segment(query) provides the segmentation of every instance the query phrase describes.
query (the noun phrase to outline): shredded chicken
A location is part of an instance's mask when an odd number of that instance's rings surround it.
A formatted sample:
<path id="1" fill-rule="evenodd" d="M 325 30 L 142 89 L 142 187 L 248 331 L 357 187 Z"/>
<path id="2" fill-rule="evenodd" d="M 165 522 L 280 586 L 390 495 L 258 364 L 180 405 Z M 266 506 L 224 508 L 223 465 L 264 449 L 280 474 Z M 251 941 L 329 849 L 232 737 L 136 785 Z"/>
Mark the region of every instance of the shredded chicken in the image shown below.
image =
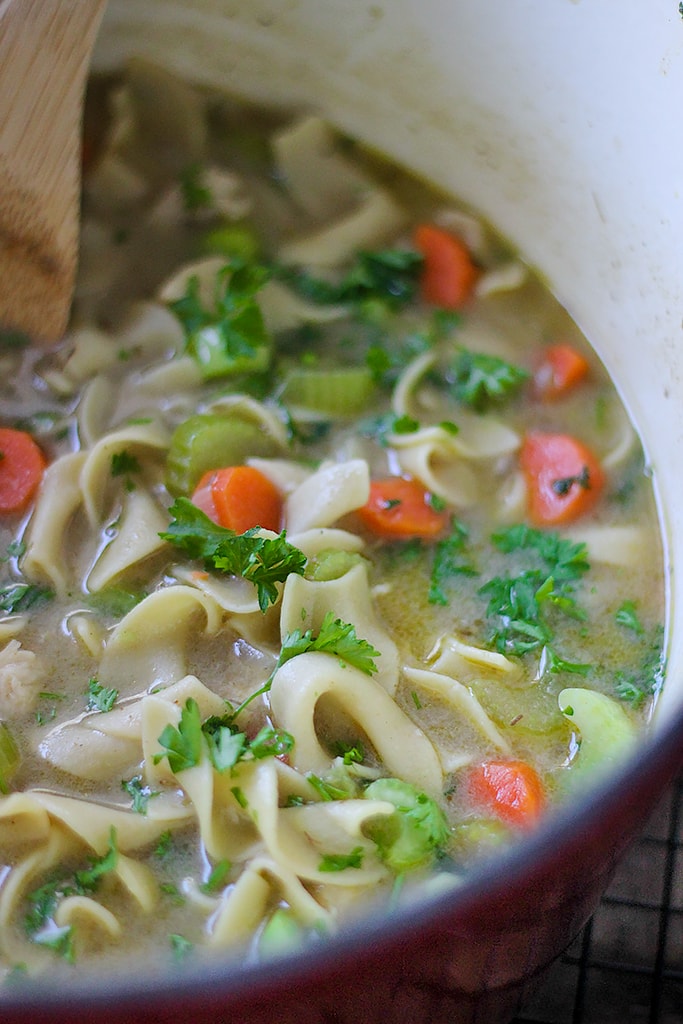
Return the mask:
<path id="1" fill-rule="evenodd" d="M 16 718 L 30 712 L 36 701 L 45 675 L 45 669 L 37 655 L 32 651 L 23 648 L 19 640 L 11 639 L 0 652 L 0 718 Z"/>

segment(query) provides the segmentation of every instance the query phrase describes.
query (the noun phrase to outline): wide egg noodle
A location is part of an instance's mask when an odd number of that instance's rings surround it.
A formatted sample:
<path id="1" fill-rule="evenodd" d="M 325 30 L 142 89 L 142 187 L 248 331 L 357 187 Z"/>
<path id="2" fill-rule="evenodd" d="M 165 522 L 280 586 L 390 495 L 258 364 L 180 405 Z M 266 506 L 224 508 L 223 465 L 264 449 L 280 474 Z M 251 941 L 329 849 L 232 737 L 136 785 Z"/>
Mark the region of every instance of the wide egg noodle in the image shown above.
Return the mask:
<path id="1" fill-rule="evenodd" d="M 280 808 L 277 770 L 271 758 L 241 770 L 238 784 L 244 800 L 246 812 L 252 819 L 270 856 L 301 879 L 321 884 L 346 885 L 371 885 L 386 877 L 387 870 L 377 858 L 375 845 L 361 835 L 360 826 L 363 821 L 381 814 L 391 814 L 396 808 L 381 801 L 336 801 L 311 804 L 302 815 L 303 808 Z M 361 867 L 331 873 L 320 869 L 324 853 L 348 854 L 357 847 L 363 851 Z"/>
<path id="2" fill-rule="evenodd" d="M 105 502 L 112 476 L 112 458 L 124 452 L 140 458 L 158 455 L 167 449 L 169 441 L 167 433 L 158 424 L 137 423 L 125 426 L 106 435 L 89 451 L 82 467 L 79 481 L 83 496 L 84 507 L 90 524 L 95 527 L 100 524 L 105 512 Z"/>
<path id="3" fill-rule="evenodd" d="M 486 713 L 472 691 L 453 677 L 430 670 L 419 669 L 406 666 L 403 671 L 406 678 L 411 683 L 442 696 L 457 714 L 467 719 L 488 743 L 504 754 L 511 755 L 512 751 L 509 743 Z"/>
<path id="4" fill-rule="evenodd" d="M 279 668 L 272 681 L 270 696 L 272 711 L 279 725 L 295 737 L 295 745 L 291 760 L 300 771 L 320 772 L 329 767 L 330 757 L 321 744 L 315 725 L 316 706 L 321 696 L 331 697 L 368 737 L 389 773 L 401 777 L 432 795 L 441 793 L 442 773 L 437 754 L 430 740 L 408 717 L 380 684 L 360 670 L 341 663 L 338 658 L 321 652 L 307 652 L 292 658 Z"/>
<path id="5" fill-rule="evenodd" d="M 223 611 L 214 600 L 193 587 L 178 585 L 172 585 L 154 592 L 133 608 L 120 622 L 109 637 L 99 666 L 98 679 L 103 686 L 111 686 L 121 690 L 122 696 L 133 694 L 144 688 L 165 687 L 177 682 L 187 674 L 187 650 L 189 643 L 201 633 L 216 634 L 222 623 Z"/>
<path id="6" fill-rule="evenodd" d="M 41 954 L 24 937 L 21 930 L 14 926 L 22 903 L 38 879 L 47 875 L 78 847 L 77 841 L 63 828 L 53 827 L 48 832 L 44 841 L 38 847 L 34 846 L 7 872 L 0 885 L 0 950 L 9 964 L 25 963 L 29 967 L 39 967 Z M 0 829 L 2 825 L 3 807 L 0 802 Z"/>
<path id="7" fill-rule="evenodd" d="M 137 767 L 149 746 L 149 727 L 144 728 L 149 716 L 148 705 L 158 702 L 162 708 L 160 723 L 154 737 L 154 749 L 158 750 L 157 738 L 172 713 L 174 726 L 179 718 L 180 709 L 189 698 L 195 699 L 205 716 L 224 713 L 225 702 L 193 675 L 187 675 L 178 682 L 150 696 L 143 693 L 117 702 L 109 712 L 86 711 L 70 720 L 60 723 L 51 729 L 40 743 L 39 751 L 43 759 L 70 775 L 91 781 L 104 781 L 111 778 L 124 777 L 127 771 Z M 160 768 L 152 781 L 156 783 L 169 781 Z"/>
<path id="8" fill-rule="evenodd" d="M 301 484 L 286 498 L 284 515 L 287 532 L 293 535 L 318 527 L 332 526 L 342 517 L 366 504 L 370 493 L 370 478 L 368 465 L 364 460 L 356 459 L 341 463 L 325 463 Z"/>
<path id="9" fill-rule="evenodd" d="M 54 918 L 57 927 L 71 927 L 75 929 L 80 941 L 89 944 L 93 933 L 101 932 L 108 940 L 117 940 L 121 938 L 124 930 L 119 920 L 114 914 L 91 897 L 80 895 L 68 896 L 60 902 L 55 911 Z"/>
<path id="10" fill-rule="evenodd" d="M 373 604 L 366 565 L 361 563 L 354 566 L 337 579 L 321 581 L 310 580 L 296 575 L 290 575 L 286 581 L 283 593 L 280 624 L 282 641 L 295 630 L 311 630 L 314 635 L 318 633 L 323 620 L 328 613 L 345 623 L 359 623 L 360 638 L 369 642 L 379 653 L 375 678 L 392 697 L 398 685 L 399 665 L 398 649 L 379 619 Z"/>
<path id="11" fill-rule="evenodd" d="M 262 855 L 253 859 L 247 866 L 235 884 L 226 890 L 216 911 L 209 923 L 209 942 L 211 946 L 226 948 L 248 941 L 254 933 L 274 899 L 284 900 L 298 921 L 309 927 L 331 930 L 334 924 L 333 917 L 310 893 L 295 874 L 268 856 Z"/>
<path id="12" fill-rule="evenodd" d="M 137 488 L 123 495 L 123 508 L 117 523 L 114 536 L 98 556 L 87 577 L 86 584 L 89 591 L 96 593 L 118 582 L 120 578 L 161 550 L 167 544 L 159 535 L 168 526 L 168 517 L 156 501 L 145 489 Z"/>
<path id="13" fill-rule="evenodd" d="M 63 594 L 69 589 L 69 573 L 66 561 L 66 533 L 73 517 L 82 502 L 80 475 L 87 457 L 84 452 L 65 454 L 46 469 L 26 535 L 26 552 L 21 563 L 22 570 L 29 579 L 49 582 L 59 594 Z"/>

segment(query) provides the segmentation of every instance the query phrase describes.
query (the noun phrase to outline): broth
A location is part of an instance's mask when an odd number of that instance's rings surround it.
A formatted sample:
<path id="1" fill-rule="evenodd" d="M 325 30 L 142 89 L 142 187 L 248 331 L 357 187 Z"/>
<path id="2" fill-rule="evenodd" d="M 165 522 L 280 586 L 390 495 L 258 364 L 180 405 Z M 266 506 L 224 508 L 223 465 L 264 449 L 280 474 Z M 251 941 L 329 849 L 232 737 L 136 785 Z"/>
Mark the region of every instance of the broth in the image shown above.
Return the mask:
<path id="1" fill-rule="evenodd" d="M 657 516 L 643 451 L 615 389 L 581 333 L 536 274 L 480 219 L 309 115 L 290 119 L 196 90 L 137 60 L 122 80 L 93 82 L 88 109 L 81 268 L 69 335 L 53 353 L 35 353 L 3 338 L 3 423 L 35 438 L 49 465 L 38 490 L 0 519 L 0 547 L 6 553 L 0 629 L 0 784 L 0 946 L 5 976 L 121 965 L 144 956 L 147 968 L 203 951 L 260 959 L 318 942 L 375 904 L 394 905 L 461 883 L 472 865 L 506 847 L 629 755 L 649 720 L 663 677 L 664 584 Z M 220 472 L 248 465 L 251 476 Z"/>

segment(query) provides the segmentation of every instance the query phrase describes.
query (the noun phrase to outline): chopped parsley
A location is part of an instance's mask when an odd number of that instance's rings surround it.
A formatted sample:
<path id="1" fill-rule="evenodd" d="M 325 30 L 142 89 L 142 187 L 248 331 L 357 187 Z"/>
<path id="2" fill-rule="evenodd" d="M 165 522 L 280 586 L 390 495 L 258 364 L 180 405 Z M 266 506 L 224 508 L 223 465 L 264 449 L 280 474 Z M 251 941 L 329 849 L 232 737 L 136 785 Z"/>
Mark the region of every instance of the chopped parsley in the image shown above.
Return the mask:
<path id="1" fill-rule="evenodd" d="M 456 399 L 480 413 L 485 411 L 493 405 L 500 404 L 515 395 L 523 384 L 530 376 L 529 372 L 498 357 L 483 353 L 473 352 L 463 348 L 459 352 L 448 374 L 450 389 Z"/>
<path id="2" fill-rule="evenodd" d="M 125 449 L 124 450 L 113 453 L 111 457 L 111 473 L 113 477 L 117 477 L 140 472 L 141 467 L 137 458 Z"/>
<path id="3" fill-rule="evenodd" d="M 663 684 L 666 661 L 663 646 L 663 628 L 659 625 L 653 632 L 650 638 L 640 664 L 633 671 L 617 671 L 614 688 L 617 697 L 635 709 L 643 706 L 647 700 L 658 694 Z"/>
<path id="4" fill-rule="evenodd" d="M 132 801 L 132 811 L 145 815 L 147 811 L 149 800 L 159 795 L 159 791 L 153 791 L 149 786 L 145 785 L 142 776 L 138 775 L 128 780 L 122 780 L 121 785 L 122 789 L 129 795 Z"/>
<path id="5" fill-rule="evenodd" d="M 504 553 L 523 551 L 530 552 L 535 564 L 517 574 L 494 577 L 478 589 L 479 593 L 488 599 L 486 615 L 494 621 L 490 639 L 498 652 L 518 655 L 548 646 L 555 635 L 550 622 L 550 612 L 562 613 L 576 619 L 585 619 L 585 614 L 574 599 L 575 584 L 589 569 L 585 543 L 575 544 L 556 533 L 537 530 L 522 524 L 492 535 L 493 543 Z"/>
<path id="6" fill-rule="evenodd" d="M 360 869 L 362 866 L 363 854 L 364 852 L 362 847 L 357 847 L 347 854 L 323 854 L 317 869 L 322 872 L 336 872 L 348 869 Z"/>
<path id="7" fill-rule="evenodd" d="M 644 628 L 638 617 L 636 609 L 636 603 L 633 601 L 626 600 L 620 606 L 615 615 L 615 621 L 626 628 L 638 635 L 644 634 Z"/>
<path id="8" fill-rule="evenodd" d="M 182 711 L 178 726 L 167 725 L 159 737 L 159 744 L 166 750 L 154 756 L 154 764 L 158 763 L 166 756 L 172 773 L 176 774 L 199 764 L 203 750 L 207 749 L 212 763 L 216 770 L 222 773 L 231 770 L 238 762 L 258 760 L 270 756 L 283 756 L 292 750 L 294 741 L 290 734 L 265 725 L 251 741 L 234 725 L 234 715 L 211 716 L 202 723 L 199 706 L 194 698 L 188 698 Z"/>
<path id="9" fill-rule="evenodd" d="M 204 168 L 198 163 L 194 163 L 186 168 L 181 174 L 179 183 L 185 211 L 191 213 L 198 210 L 211 207 L 213 203 L 213 196 L 211 190 L 203 181 Z"/>
<path id="10" fill-rule="evenodd" d="M 206 881 L 200 884 L 199 888 L 202 893 L 209 894 L 213 894 L 223 889 L 227 882 L 232 866 L 230 861 L 224 859 L 217 862 L 213 867 Z"/>
<path id="11" fill-rule="evenodd" d="M 314 276 L 299 268 L 281 266 L 274 269 L 275 274 L 301 296 L 315 303 L 324 305 L 357 304 L 370 300 L 381 299 L 392 308 L 398 308 L 411 302 L 416 294 L 423 261 L 421 254 L 412 250 L 388 249 L 374 252 L 359 252 L 353 264 L 339 283 L 335 283 Z"/>
<path id="12" fill-rule="evenodd" d="M 185 332 L 185 350 L 198 364 L 205 380 L 245 373 L 258 373 L 267 370 L 271 357 L 271 338 L 264 321 L 256 296 L 268 279 L 270 272 L 265 268 L 233 256 L 217 274 L 213 308 L 207 309 L 201 303 L 199 292 L 199 278 L 190 277 L 184 297 L 169 303 L 169 307 L 180 321 Z"/>
<path id="13" fill-rule="evenodd" d="M 115 689 L 102 686 L 97 679 L 93 677 L 89 681 L 87 695 L 87 709 L 100 712 L 107 712 L 111 711 L 119 695 L 119 691 Z"/>
<path id="14" fill-rule="evenodd" d="M 91 858 L 89 867 L 76 871 L 72 877 L 67 879 L 55 877 L 27 895 L 28 909 L 24 921 L 26 933 L 32 942 L 45 946 L 69 962 L 74 961 L 73 928 L 69 926 L 61 928 L 55 924 L 54 915 L 58 906 L 63 899 L 75 895 L 90 895 L 97 889 L 103 876 L 115 870 L 118 862 L 118 852 L 115 829 L 111 827 L 108 848 L 102 857 Z"/>
<path id="15" fill-rule="evenodd" d="M 452 521 L 450 534 L 436 543 L 433 556 L 428 597 L 429 603 L 446 606 L 449 602 L 449 595 L 448 591 L 454 577 L 458 575 L 475 576 L 477 572 L 466 555 L 466 549 L 469 532 L 466 526 L 454 518 Z"/>
<path id="16" fill-rule="evenodd" d="M 179 497 L 169 510 L 174 518 L 168 528 L 160 536 L 186 552 L 192 558 L 201 559 L 206 569 L 242 577 L 256 585 L 260 609 L 264 611 L 278 599 L 277 583 L 283 583 L 290 573 L 303 575 L 307 557 L 297 548 L 287 542 L 285 532 L 273 539 L 260 537 L 256 528 L 240 534 L 215 524 L 187 498 Z"/>
<path id="17" fill-rule="evenodd" d="M 0 588 L 0 611 L 10 614 L 16 614 L 26 611 L 52 599 L 55 594 L 48 588 L 32 584 L 20 583 L 12 583 Z"/>

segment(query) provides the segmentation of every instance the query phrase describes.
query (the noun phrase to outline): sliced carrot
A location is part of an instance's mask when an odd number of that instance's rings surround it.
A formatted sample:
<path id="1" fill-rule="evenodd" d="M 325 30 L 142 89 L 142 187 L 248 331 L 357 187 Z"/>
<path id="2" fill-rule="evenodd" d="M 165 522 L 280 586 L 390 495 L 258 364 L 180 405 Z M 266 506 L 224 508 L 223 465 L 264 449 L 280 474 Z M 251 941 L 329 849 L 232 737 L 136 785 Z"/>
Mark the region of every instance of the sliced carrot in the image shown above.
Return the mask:
<path id="1" fill-rule="evenodd" d="M 589 363 L 579 351 L 569 344 L 559 343 L 546 349 L 533 377 L 534 395 L 544 401 L 552 401 L 565 395 L 586 379 L 589 372 Z"/>
<path id="2" fill-rule="evenodd" d="M 38 489 L 44 473 L 46 461 L 42 451 L 31 435 L 23 431 L 10 428 L 0 428 L 0 513 L 17 513 L 25 510 Z"/>
<path id="3" fill-rule="evenodd" d="M 431 502 L 431 496 L 417 480 L 401 477 L 392 477 L 371 482 L 368 503 L 358 510 L 358 515 L 365 527 L 380 537 L 401 539 L 434 537 L 443 531 L 448 522 L 448 512 L 435 509 Z"/>
<path id="4" fill-rule="evenodd" d="M 192 496 L 192 501 L 215 522 L 238 533 L 242 533 L 257 526 L 274 531 L 279 531 L 282 517 L 283 503 L 280 492 L 267 476 L 254 467 L 241 465 L 208 471 L 202 476 Z"/>
<path id="5" fill-rule="evenodd" d="M 458 310 L 465 304 L 472 294 L 479 272 L 471 257 L 469 250 L 462 241 L 448 232 L 432 224 L 421 224 L 416 227 L 413 237 L 414 244 L 423 257 L 424 261 L 420 285 L 423 299 L 427 302 L 445 309 Z"/>
<path id="6" fill-rule="evenodd" d="M 499 761 L 491 760 L 483 763 L 471 769 L 468 778 L 468 787 L 469 795 L 473 802 L 507 823 L 522 828 L 528 828 L 535 824 L 543 812 L 546 801 L 544 786 L 538 774 L 532 766 L 522 761 Z"/>
<path id="7" fill-rule="evenodd" d="M 543 527 L 569 523 L 586 513 L 597 503 L 604 489 L 605 475 L 599 460 L 590 449 L 571 435 L 533 432 L 525 437 L 521 447 L 519 461 L 527 486 L 527 504 L 529 517 L 534 525 Z"/>

